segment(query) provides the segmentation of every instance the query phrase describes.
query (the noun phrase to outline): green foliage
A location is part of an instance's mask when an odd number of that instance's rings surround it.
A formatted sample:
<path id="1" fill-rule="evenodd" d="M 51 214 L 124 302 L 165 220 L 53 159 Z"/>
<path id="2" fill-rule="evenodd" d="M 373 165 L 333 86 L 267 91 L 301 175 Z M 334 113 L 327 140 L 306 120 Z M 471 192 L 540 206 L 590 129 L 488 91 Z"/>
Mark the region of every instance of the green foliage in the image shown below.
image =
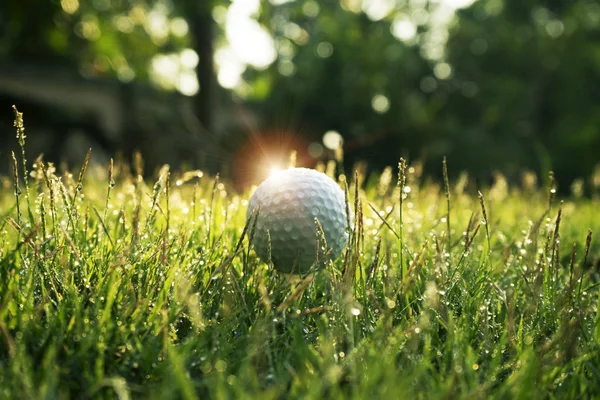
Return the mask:
<path id="1" fill-rule="evenodd" d="M 311 141 L 319 142 L 324 132 L 337 129 L 346 139 L 347 167 L 357 160 L 368 160 L 371 166 L 380 170 L 396 162 L 399 153 L 424 162 L 425 173 L 439 176 L 439 159 L 446 155 L 457 171 L 468 170 L 474 178 L 488 181 L 497 169 L 514 182 L 526 168 L 541 174 L 552 168 L 563 184 L 588 176 L 598 161 L 596 148 L 600 148 L 600 97 L 597 73 L 600 63 L 600 8 L 595 0 L 520 1 L 478 0 L 466 8 L 454 10 L 447 1 L 400 1 L 380 16 L 368 11 L 369 4 L 388 3 L 368 0 L 276 1 L 261 0 L 257 19 L 273 38 L 278 59 L 266 69 L 246 68 L 243 84 L 229 92 L 210 91 L 212 80 L 211 52 L 227 45 L 227 12 L 236 6 L 228 1 L 68 0 L 43 2 L 7 0 L 0 10 L 11 17 L 0 20 L 0 55 L 17 62 L 33 62 L 38 65 L 59 64 L 76 67 L 87 76 L 114 76 L 126 82 L 134 78 L 193 95 L 198 89 L 193 82 L 194 67 L 184 67 L 180 59 L 183 48 L 194 48 L 199 56 L 199 118 L 211 131 L 213 124 L 221 138 L 244 147 L 248 132 L 247 117 L 233 128 L 231 112 L 218 113 L 218 106 L 231 110 L 231 97 L 243 97 L 245 109 L 236 116 L 253 113 L 261 124 L 252 130 L 282 129 L 303 135 L 305 145 L 300 155 Z M 397 34 L 397 21 L 404 20 L 414 32 Z M 187 92 L 179 86 L 182 70 L 186 74 Z"/>
<path id="2" fill-rule="evenodd" d="M 345 255 L 322 270 L 300 277 L 280 275 L 259 261 L 247 243 L 252 230 L 244 228 L 248 193 L 236 194 L 226 184 L 195 171 L 172 173 L 165 166 L 153 186 L 139 176 L 142 162 L 138 156 L 133 167 L 110 163 L 107 175 L 104 168 L 87 166 L 87 158 L 78 174 L 69 174 L 39 160 L 34 166 L 29 184 L 30 205 L 21 201 L 20 208 L 31 207 L 32 221 L 19 217 L 15 205 L 22 193 L 14 193 L 11 177 L 0 178 L 0 397 L 5 398 L 266 398 L 549 398 L 600 397 L 599 372 L 600 315 L 598 311 L 600 249 L 588 229 L 599 231 L 598 199 L 555 201 L 553 188 L 510 187 L 500 178 L 494 186 L 482 188 L 479 198 L 465 189 L 467 178 L 441 186 L 420 178 L 421 166 L 402 163 L 397 187 L 390 167 L 379 177 L 360 176 L 348 183 L 349 202 L 354 210 L 354 232 Z"/>
<path id="3" fill-rule="evenodd" d="M 0 40 L 0 53 L 9 60 L 40 65 L 68 66 L 77 69 L 85 76 L 111 76 L 128 82 L 135 77 L 143 81 L 149 80 L 149 68 L 152 58 L 158 54 L 179 51 L 189 45 L 190 41 L 186 31 L 182 36 L 170 29 L 170 24 L 180 11 L 162 2 L 137 2 L 104 0 L 96 1 L 78 0 L 46 1 L 41 4 L 36 1 L 19 1 L 9 0 L 5 7 L 10 17 L 4 21 L 6 34 Z M 160 25 L 160 29 L 153 30 L 148 27 L 153 23 Z"/>
<path id="4" fill-rule="evenodd" d="M 506 173 L 517 177 L 524 166 L 538 171 L 553 168 L 562 182 L 568 182 L 577 177 L 587 176 L 599 159 L 590 150 L 600 145 L 600 109 L 597 86 L 586 83 L 596 80 L 593 73 L 598 64 L 593 55 L 600 50 L 596 36 L 600 27 L 600 8 L 593 2 L 584 1 L 568 2 L 557 1 L 549 5 L 544 2 L 508 3 L 503 6 L 497 1 L 481 0 L 469 9 L 462 12 L 448 44 L 449 63 L 455 66 L 455 78 L 452 83 L 459 91 L 449 90 L 448 105 L 438 121 L 445 129 L 445 147 L 456 152 L 458 167 L 488 170 L 492 167 L 500 168 Z M 462 95 L 466 84 L 477 88 L 477 93 L 469 98 Z"/>
<path id="5" fill-rule="evenodd" d="M 274 125 L 289 124 L 317 142 L 324 132 L 333 128 L 345 136 L 349 160 L 365 160 L 381 169 L 395 162 L 399 151 L 424 161 L 426 172 L 439 176 L 439 159 L 446 155 L 458 171 L 467 170 L 476 178 L 488 180 L 498 169 L 515 182 L 526 168 L 541 174 L 552 168 L 564 184 L 578 177 L 587 177 L 598 161 L 595 149 L 600 147 L 600 106 L 597 79 L 600 23 L 600 9 L 596 2 L 587 0 L 507 2 L 492 0 L 479 0 L 466 9 L 457 10 L 455 17 L 445 24 L 436 20 L 436 10 L 440 2 L 402 2 L 382 19 L 374 21 L 361 12 L 360 5 L 368 1 L 319 1 L 317 15 L 306 12 L 309 1 L 298 1 L 268 7 L 263 21 L 277 39 L 280 52 L 278 62 L 266 71 L 249 71 L 246 75 L 250 83 L 271 76 L 271 92 L 258 98 L 256 108 Z M 395 20 L 400 17 L 410 19 L 417 29 L 414 39 L 400 40 L 393 35 Z M 386 95 L 390 109 L 381 113 L 371 105 L 376 95 Z M 292 23 L 305 31 L 299 39 L 289 33 Z M 323 42 L 331 45 L 331 55 L 318 55 Z M 349 4 L 358 5 L 358 10 L 349 9 Z M 416 15 L 425 15 L 420 23 Z"/>

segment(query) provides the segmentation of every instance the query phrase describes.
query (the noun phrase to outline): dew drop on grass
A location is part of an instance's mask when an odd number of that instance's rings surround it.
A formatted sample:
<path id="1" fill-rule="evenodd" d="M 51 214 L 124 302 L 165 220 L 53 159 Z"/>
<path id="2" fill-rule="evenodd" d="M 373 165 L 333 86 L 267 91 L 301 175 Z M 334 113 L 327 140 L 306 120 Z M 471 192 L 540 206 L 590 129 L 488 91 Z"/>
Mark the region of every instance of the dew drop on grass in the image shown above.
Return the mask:
<path id="1" fill-rule="evenodd" d="M 354 316 L 356 316 L 360 315 L 361 311 L 357 308 L 353 308 L 352 307 L 351 312 Z"/>

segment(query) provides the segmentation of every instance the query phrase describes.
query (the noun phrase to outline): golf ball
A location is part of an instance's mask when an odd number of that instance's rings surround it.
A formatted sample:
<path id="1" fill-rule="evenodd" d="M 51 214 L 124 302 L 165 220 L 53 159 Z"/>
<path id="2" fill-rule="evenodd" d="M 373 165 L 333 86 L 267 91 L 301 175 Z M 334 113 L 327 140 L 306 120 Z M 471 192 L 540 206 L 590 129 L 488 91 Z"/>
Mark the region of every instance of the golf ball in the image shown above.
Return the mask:
<path id="1" fill-rule="evenodd" d="M 335 259 L 341 254 L 348 240 L 346 204 L 344 193 L 338 184 L 326 175 L 315 170 L 303 168 L 292 168 L 276 172 L 260 184 L 250 199 L 247 214 L 247 220 L 253 215 L 257 215 L 252 240 L 257 255 L 265 262 L 271 261 L 277 270 L 288 273 L 305 273 L 314 265 L 323 266 L 327 259 Z M 322 228 L 323 234 L 318 234 L 316 219 Z"/>

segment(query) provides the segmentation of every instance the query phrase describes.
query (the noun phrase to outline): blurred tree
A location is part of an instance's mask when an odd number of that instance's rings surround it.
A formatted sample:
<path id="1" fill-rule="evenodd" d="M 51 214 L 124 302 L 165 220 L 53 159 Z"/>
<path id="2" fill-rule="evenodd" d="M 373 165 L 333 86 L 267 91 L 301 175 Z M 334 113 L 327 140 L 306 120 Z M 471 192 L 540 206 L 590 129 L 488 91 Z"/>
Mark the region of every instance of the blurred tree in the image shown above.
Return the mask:
<path id="1" fill-rule="evenodd" d="M 403 6 L 385 8 L 386 1 L 307 1 L 263 3 L 262 21 L 274 34 L 278 55 L 277 61 L 265 71 L 247 70 L 245 76 L 250 88 L 241 94 L 263 114 L 269 114 L 274 125 L 294 125 L 316 142 L 326 130 L 334 129 L 342 133 L 347 141 L 345 147 L 353 159 L 366 159 L 375 166 L 393 164 L 401 152 L 424 160 L 429 172 L 438 171 L 441 158 L 448 155 L 455 171 L 466 169 L 479 178 L 488 179 L 494 170 L 500 170 L 516 179 L 524 168 L 532 168 L 543 174 L 552 167 L 563 182 L 589 174 L 599 160 L 596 149 L 600 148 L 600 95 L 599 91 L 600 5 L 592 0 L 517 1 L 480 0 L 469 6 L 469 1 L 424 1 L 398 2 Z"/>
<path id="2" fill-rule="evenodd" d="M 58 27 L 53 18 L 60 9 L 59 5 L 53 1 L 41 2 L 33 0 L 18 1 L 14 0 L 6 0 L 1 6 L 3 11 L 0 15 L 3 33 L 0 37 L 0 51 L 3 56 L 30 62 L 38 62 L 42 61 L 51 64 L 59 62 L 63 63 L 67 61 L 64 56 L 68 44 L 62 36 Z M 32 13 L 32 8 L 37 11 Z"/>
<path id="3" fill-rule="evenodd" d="M 395 7 L 396 2 L 343 1 L 331 0 L 319 2 L 308 0 L 267 7 L 261 20 L 269 26 L 276 39 L 278 60 L 265 71 L 247 71 L 245 76 L 249 83 L 248 102 L 256 107 L 261 115 L 267 113 L 272 116 L 272 124 L 282 124 L 289 129 L 297 128 L 317 145 L 325 132 L 331 130 L 340 132 L 344 137 L 349 166 L 356 160 L 365 160 L 376 169 L 395 164 L 401 154 L 424 160 L 437 159 L 435 168 L 439 169 L 438 153 L 444 151 L 438 132 L 440 128 L 437 118 L 446 105 L 446 95 L 436 90 L 438 85 L 433 73 L 434 66 L 443 61 L 443 44 L 436 43 L 448 37 L 447 27 L 454 11 L 425 1 L 401 2 L 402 7 Z"/>
<path id="4" fill-rule="evenodd" d="M 198 117 L 208 131 L 212 131 L 212 118 L 213 110 L 210 108 L 213 103 L 214 69 L 213 57 L 214 25 L 212 14 L 213 4 L 212 0 L 197 1 L 193 0 L 186 0 L 182 14 L 186 16 L 191 23 L 192 41 L 199 58 L 197 69 L 196 69 L 198 77 L 201 96 L 197 96 L 197 100 Z"/>
<path id="5" fill-rule="evenodd" d="M 185 1 L 174 3 L 168 1 L 84 0 L 23 1 L 7 0 L 2 23 L 6 34 L 0 37 L 0 54 L 7 61 L 37 65 L 53 65 L 75 68 L 85 77 L 113 76 L 123 82 L 129 82 L 135 79 L 152 82 L 165 89 L 176 89 L 187 95 L 195 95 L 199 90 L 194 71 L 197 66 L 199 79 L 204 81 L 208 95 L 212 78 L 212 34 L 211 1 Z M 202 108 L 211 101 L 203 101 Z M 209 115 L 205 111 L 199 114 Z M 194 51 L 185 53 L 186 49 Z"/>
<path id="6" fill-rule="evenodd" d="M 429 172 L 438 172 L 441 157 L 447 154 L 454 171 L 465 169 L 486 180 L 496 168 L 515 178 L 526 167 L 543 172 L 552 167 L 564 181 L 589 173 L 598 159 L 596 148 L 600 148 L 600 55 L 600 5 L 594 0 L 432 0 L 92 0 L 56 0 L 44 2 L 7 0 L 0 5 L 1 26 L 0 55 L 7 59 L 46 65 L 50 63 L 75 67 L 85 76 L 112 76 L 123 82 L 148 81 L 165 90 L 176 90 L 187 96 L 197 96 L 195 113 L 210 132 L 221 132 L 229 147 L 247 149 L 246 141 L 263 148 L 265 141 L 279 140 L 281 153 L 295 146 L 310 163 L 324 155 L 322 135 L 331 129 L 343 134 L 348 164 L 363 158 L 376 168 L 395 163 L 400 154 L 423 160 Z M 228 100 L 234 106 L 218 110 L 213 107 Z M 237 128 L 227 120 L 242 119 Z"/>
<path id="7" fill-rule="evenodd" d="M 440 122 L 447 130 L 447 147 L 452 146 L 459 166 L 487 170 L 491 167 L 515 173 L 525 166 L 544 172 L 553 167 L 558 174 L 560 181 L 567 182 L 579 176 L 588 176 L 599 159 L 596 149 L 600 149 L 600 89 L 599 82 L 600 60 L 600 5 L 594 1 L 554 1 L 500 2 L 493 0 L 481 0 L 462 12 L 448 44 L 449 63 L 453 66 L 454 78 L 444 89 L 449 93 L 448 105 Z"/>
<path id="8" fill-rule="evenodd" d="M 185 132 L 207 139 L 215 104 L 212 90 L 214 78 L 212 55 L 213 30 L 212 5 L 209 1 L 184 1 L 173 3 L 168 1 L 86 0 L 19 1 L 9 0 L 0 8 L 0 28 L 6 33 L 0 36 L 0 79 L 0 95 L 2 102 L 17 102 L 25 107 L 29 125 L 68 126 L 70 114 L 72 128 L 79 129 L 82 125 L 81 110 L 70 109 L 57 114 L 55 98 L 69 98 L 62 103 L 80 104 L 71 88 L 78 83 L 68 71 L 78 72 L 81 76 L 77 96 L 90 98 L 104 96 L 106 107 L 121 106 L 119 113 L 129 117 L 111 116 L 123 120 L 119 127 L 120 149 L 129 153 L 148 137 L 148 129 L 157 130 L 159 125 L 155 120 L 167 114 L 144 115 L 139 108 L 140 96 L 153 100 L 156 107 L 160 101 L 160 89 L 176 90 L 186 96 L 195 97 L 195 119 L 176 113 L 166 117 L 172 120 L 166 135 L 175 131 Z M 53 93 L 35 95 L 14 85 L 2 86 L 2 81 L 14 81 L 16 75 L 28 82 L 24 86 L 32 86 L 33 79 L 28 79 L 25 72 L 17 74 L 16 70 L 28 71 L 32 78 L 37 74 L 36 69 L 44 72 L 45 79 L 57 81 L 53 88 L 39 88 Z M 52 158 L 61 157 L 57 151 L 66 139 L 67 130 L 53 132 L 56 137 L 46 154 Z M 95 137 L 97 143 L 108 143 L 100 128 L 84 130 Z M 7 108 L 1 112 L 2 129 L 8 129 L 11 110 Z M 161 101 L 177 108 L 180 102 L 164 97 Z M 155 95 L 142 87 L 148 82 L 158 89 Z M 98 123 L 90 112 L 85 126 L 92 126 Z M 182 158 L 190 160 L 189 155 L 194 153 L 188 144 Z M 36 115 L 46 121 L 35 121 L 31 118 Z M 180 109 L 185 114 L 187 105 L 181 104 Z M 116 82 L 120 82 L 120 89 L 110 82 Z M 64 82 L 64 90 L 60 90 L 60 81 Z M 155 121 L 150 127 L 146 121 Z"/>

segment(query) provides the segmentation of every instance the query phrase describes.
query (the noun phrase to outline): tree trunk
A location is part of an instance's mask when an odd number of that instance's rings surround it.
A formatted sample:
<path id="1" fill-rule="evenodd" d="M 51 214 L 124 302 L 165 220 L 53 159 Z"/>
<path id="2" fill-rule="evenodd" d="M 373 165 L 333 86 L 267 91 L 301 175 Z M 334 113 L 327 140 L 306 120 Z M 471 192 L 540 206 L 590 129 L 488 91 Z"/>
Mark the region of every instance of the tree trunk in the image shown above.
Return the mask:
<path id="1" fill-rule="evenodd" d="M 198 94 L 195 99 L 198 118 L 205 129 L 212 134 L 212 120 L 214 101 L 213 97 L 214 75 L 213 52 L 213 35 L 212 0 L 193 0 L 188 2 L 191 28 L 195 50 L 199 56 L 199 62 L 197 68 L 197 73 L 200 89 Z"/>

